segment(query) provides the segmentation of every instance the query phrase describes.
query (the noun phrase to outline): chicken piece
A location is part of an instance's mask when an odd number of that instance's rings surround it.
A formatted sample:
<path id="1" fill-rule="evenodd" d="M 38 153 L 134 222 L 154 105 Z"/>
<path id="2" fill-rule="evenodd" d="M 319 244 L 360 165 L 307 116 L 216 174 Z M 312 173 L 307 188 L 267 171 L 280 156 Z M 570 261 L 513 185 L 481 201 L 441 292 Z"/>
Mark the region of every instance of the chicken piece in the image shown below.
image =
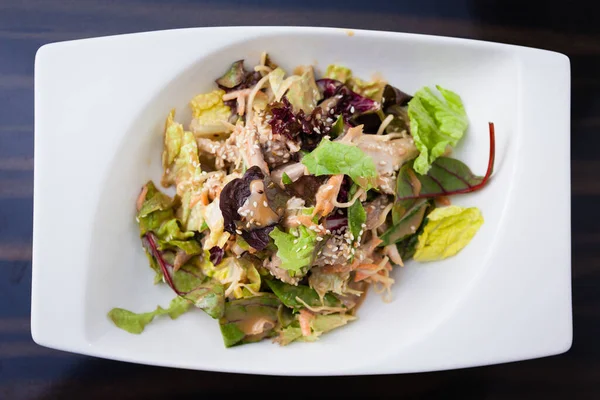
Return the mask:
<path id="1" fill-rule="evenodd" d="M 280 219 L 279 215 L 270 208 L 265 191 L 263 180 L 255 180 L 250 183 L 250 194 L 242 206 L 238 210 L 239 215 L 243 217 L 246 224 L 246 229 L 251 229 L 269 226 L 277 223 Z"/>
<path id="2" fill-rule="evenodd" d="M 382 225 L 385 219 L 382 220 L 382 215 L 385 211 L 387 215 L 386 208 L 392 203 L 387 195 L 381 195 L 372 201 L 365 204 L 364 208 L 366 212 L 366 229 L 369 230 L 374 229 Z"/>
<path id="3" fill-rule="evenodd" d="M 280 166 L 271 172 L 271 179 L 278 184 L 281 188 L 285 188 L 283 181 L 283 175 L 284 173 L 288 175 L 292 182 L 295 182 L 303 176 L 308 175 L 308 171 L 305 165 L 299 162 L 291 163 Z"/>

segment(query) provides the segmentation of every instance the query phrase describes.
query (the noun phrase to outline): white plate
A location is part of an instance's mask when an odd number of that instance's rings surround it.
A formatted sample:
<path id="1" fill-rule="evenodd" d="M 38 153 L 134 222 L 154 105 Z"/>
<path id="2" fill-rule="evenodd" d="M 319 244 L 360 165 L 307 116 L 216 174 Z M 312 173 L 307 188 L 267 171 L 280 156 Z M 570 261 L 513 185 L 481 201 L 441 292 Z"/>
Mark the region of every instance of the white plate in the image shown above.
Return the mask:
<path id="1" fill-rule="evenodd" d="M 565 352 L 572 343 L 570 271 L 570 67 L 568 57 L 553 52 L 485 42 L 409 34 L 320 28 L 242 27 L 175 30 L 73 41 L 43 46 L 37 53 L 35 67 L 35 175 L 32 306 L 32 335 L 36 342 L 47 347 L 125 361 L 204 370 L 287 375 L 333 375 L 399 373 L 457 368 L 527 359 Z M 454 198 L 454 203 L 480 207 L 486 222 L 471 243 L 458 255 L 446 261 L 421 265 L 411 263 L 395 272 L 394 301 L 387 305 L 373 292 L 359 311 L 359 320 L 322 337 L 319 342 L 282 347 L 268 342 L 225 349 L 217 322 L 198 310 L 173 321 L 159 317 L 140 335 L 131 335 L 114 327 L 105 314 L 114 306 L 142 312 L 167 303 L 173 295 L 165 285 L 156 286 L 141 247 L 134 217 L 134 202 L 142 184 L 149 178 L 159 180 L 163 124 L 170 107 L 177 107 L 179 121 L 188 118 L 187 103 L 195 94 L 208 91 L 230 63 L 243 57 L 251 66 L 265 50 L 288 71 L 298 64 L 313 64 L 321 70 L 331 62 L 343 63 L 366 79 L 376 72 L 409 94 L 424 85 L 440 84 L 458 92 L 464 99 L 471 125 L 455 154 L 477 173 L 484 174 L 488 156 L 487 121 L 496 122 L 497 156 L 494 178 L 485 190 Z"/>

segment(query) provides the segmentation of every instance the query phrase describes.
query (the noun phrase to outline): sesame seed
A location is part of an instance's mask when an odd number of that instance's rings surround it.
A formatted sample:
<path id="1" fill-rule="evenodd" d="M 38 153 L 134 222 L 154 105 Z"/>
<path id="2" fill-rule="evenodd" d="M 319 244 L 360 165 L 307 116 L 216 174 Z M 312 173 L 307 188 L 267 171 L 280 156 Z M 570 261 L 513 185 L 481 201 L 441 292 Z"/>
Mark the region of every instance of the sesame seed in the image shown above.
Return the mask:
<path id="1" fill-rule="evenodd" d="M 268 205 L 267 201 L 263 201 L 263 205 L 264 207 L 268 207 Z"/>
<path id="2" fill-rule="evenodd" d="M 351 106 L 350 111 L 352 113 L 356 112 L 355 111 L 355 110 L 354 106 Z"/>
<path id="3" fill-rule="evenodd" d="M 256 208 L 258 204 L 257 203 L 255 200 L 253 203 L 253 207 L 255 207 Z"/>
<path id="4" fill-rule="evenodd" d="M 241 230 L 237 229 L 236 228 L 236 232 L 239 236 L 240 235 L 242 234 Z"/>
<path id="5" fill-rule="evenodd" d="M 253 217 L 254 217 L 254 211 L 250 211 L 250 216 Z"/>
<path id="6" fill-rule="evenodd" d="M 337 246 L 334 247 L 330 249 L 335 252 L 336 251 L 340 248 Z"/>
<path id="7" fill-rule="evenodd" d="M 323 239 L 324 238 L 319 236 L 315 239 L 318 241 L 322 241 Z"/>
<path id="8" fill-rule="evenodd" d="M 297 244 L 299 241 L 299 239 L 295 239 L 293 242 L 293 244 Z"/>
<path id="9" fill-rule="evenodd" d="M 307 249 L 307 245 L 304 245 L 302 248 L 302 250 L 306 250 Z"/>
<path id="10" fill-rule="evenodd" d="M 382 159 L 379 163 L 379 165 L 382 165 L 383 166 L 387 164 L 387 162 L 383 160 Z"/>
<path id="11" fill-rule="evenodd" d="M 413 225 L 414 226 L 410 226 L 411 231 L 415 232 L 416 230 L 415 226 Z"/>
<path id="12" fill-rule="evenodd" d="M 362 224 L 361 225 L 361 226 L 363 229 L 366 228 L 367 225 L 364 223 Z"/>

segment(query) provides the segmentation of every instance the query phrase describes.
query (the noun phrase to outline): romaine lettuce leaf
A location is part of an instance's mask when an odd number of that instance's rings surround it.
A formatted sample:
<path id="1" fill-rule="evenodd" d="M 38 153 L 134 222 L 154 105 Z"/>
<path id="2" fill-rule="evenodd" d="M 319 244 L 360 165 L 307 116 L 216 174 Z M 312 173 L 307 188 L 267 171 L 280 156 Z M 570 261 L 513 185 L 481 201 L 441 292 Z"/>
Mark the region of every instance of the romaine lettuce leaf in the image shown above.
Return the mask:
<path id="1" fill-rule="evenodd" d="M 304 68 L 304 72 L 300 75 L 300 79 L 294 80 L 287 91 L 287 98 L 293 107 L 295 112 L 302 110 L 307 114 L 310 114 L 316 106 L 318 102 L 322 97 L 315 81 L 313 67 L 308 66 Z"/>
<path id="2" fill-rule="evenodd" d="M 419 236 L 414 259 L 421 262 L 440 260 L 455 255 L 469 243 L 484 222 L 481 212 L 475 207 L 465 208 L 457 206 L 447 206 L 449 207 L 437 208 L 427 215 L 427 219 L 423 231 Z"/>
<path id="3" fill-rule="evenodd" d="M 179 248 L 189 255 L 195 255 L 200 253 L 202 249 L 199 243 L 194 239 L 194 232 L 182 230 L 181 223 L 175 216 L 174 209 L 178 202 L 157 190 L 152 182 L 148 182 L 145 186 L 146 194 L 140 210 L 137 215 L 141 236 L 145 235 L 149 232 L 153 232 L 156 237 L 158 246 L 160 250 Z"/>
<path id="4" fill-rule="evenodd" d="M 343 174 L 347 175 L 356 183 L 366 189 L 373 187 L 377 176 L 377 170 L 373 159 L 367 155 L 361 150 L 358 147 L 323 139 L 315 150 L 303 157 L 302 162 L 307 168 L 310 174 L 317 176 Z"/>
<path id="5" fill-rule="evenodd" d="M 353 76 L 352 71 L 348 68 L 341 65 L 332 64 L 327 67 L 324 78 L 336 80 L 347 85 L 353 92 L 376 101 L 381 101 L 384 89 L 386 86 L 386 82 L 379 79 L 375 79 L 372 81 L 365 81 L 357 77 Z"/>
<path id="6" fill-rule="evenodd" d="M 251 297 L 260 291 L 261 279 L 255 265 L 251 262 L 244 258 L 226 257 L 216 266 L 210 261 L 208 252 L 205 252 L 204 261 L 201 266 L 202 272 L 208 276 L 222 284 L 226 289 L 225 294 L 230 297 L 236 298 Z"/>
<path id="7" fill-rule="evenodd" d="M 270 236 L 275 242 L 277 249 L 277 255 L 282 261 L 280 268 L 288 270 L 291 276 L 302 273 L 304 268 L 309 266 L 313 260 L 316 241 L 317 233 L 309 229 L 302 225 L 298 227 L 290 229 L 290 233 L 283 232 L 277 226 L 271 231 Z"/>
<path id="8" fill-rule="evenodd" d="M 141 313 L 137 313 L 121 308 L 113 308 L 108 314 L 108 316 L 117 327 L 133 334 L 141 334 L 145 328 L 155 317 L 163 315 L 169 315 L 171 319 L 175 319 L 189 310 L 192 305 L 190 301 L 179 296 L 177 296 L 170 302 L 169 307 L 165 309 L 159 306 L 152 312 Z"/>
<path id="9" fill-rule="evenodd" d="M 324 73 L 324 78 L 333 79 L 345 84 L 352 75 L 352 71 L 348 68 L 341 65 L 333 64 L 327 66 L 325 74 Z"/>
<path id="10" fill-rule="evenodd" d="M 442 97 L 440 97 L 431 89 L 427 87 L 418 90 L 408 104 L 408 111 L 411 132 L 416 146 L 420 153 L 414 163 L 414 170 L 420 174 L 426 174 L 434 161 L 445 153 L 448 146 L 454 147 L 463 136 L 468 126 L 468 121 L 462 101 L 457 94 L 436 85 Z"/>

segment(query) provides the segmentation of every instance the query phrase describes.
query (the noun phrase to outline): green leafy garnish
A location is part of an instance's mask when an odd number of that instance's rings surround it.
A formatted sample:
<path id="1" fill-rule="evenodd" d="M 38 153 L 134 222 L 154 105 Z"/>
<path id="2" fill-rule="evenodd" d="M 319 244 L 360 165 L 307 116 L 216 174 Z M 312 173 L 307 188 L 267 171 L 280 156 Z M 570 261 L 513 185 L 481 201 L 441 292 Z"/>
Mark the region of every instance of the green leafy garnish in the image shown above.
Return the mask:
<path id="1" fill-rule="evenodd" d="M 169 307 L 165 309 L 159 306 L 152 312 L 141 313 L 137 313 L 121 308 L 113 308 L 108 314 L 108 316 L 116 326 L 132 334 L 141 334 L 145 328 L 156 316 L 169 315 L 171 319 L 175 319 L 184 313 L 188 311 L 191 305 L 190 301 L 178 296 L 170 302 Z"/>
<path id="2" fill-rule="evenodd" d="M 307 168 L 310 174 L 317 176 L 343 174 L 348 175 L 351 179 L 362 187 L 366 189 L 374 187 L 377 174 L 376 166 L 373 160 L 361 150 L 357 146 L 353 146 L 331 141 L 327 139 L 323 139 L 320 143 L 317 148 L 303 158 L 302 162 Z"/>
<path id="3" fill-rule="evenodd" d="M 277 248 L 277 255 L 282 261 L 280 268 L 288 270 L 291 276 L 302 272 L 303 268 L 308 267 L 313 260 L 317 234 L 301 224 L 299 227 L 290 229 L 290 233 L 285 232 L 276 227 L 273 230 L 269 235 L 274 241 Z"/>
<path id="4" fill-rule="evenodd" d="M 417 91 L 408 105 L 408 113 L 410 120 L 410 129 L 416 146 L 420 153 L 414 163 L 414 170 L 420 174 L 426 174 L 434 161 L 445 153 L 448 146 L 454 147 L 463 136 L 468 126 L 468 121 L 462 101 L 457 94 L 439 86 L 435 86 L 441 94 L 441 98 L 432 89 L 425 87 Z"/>

